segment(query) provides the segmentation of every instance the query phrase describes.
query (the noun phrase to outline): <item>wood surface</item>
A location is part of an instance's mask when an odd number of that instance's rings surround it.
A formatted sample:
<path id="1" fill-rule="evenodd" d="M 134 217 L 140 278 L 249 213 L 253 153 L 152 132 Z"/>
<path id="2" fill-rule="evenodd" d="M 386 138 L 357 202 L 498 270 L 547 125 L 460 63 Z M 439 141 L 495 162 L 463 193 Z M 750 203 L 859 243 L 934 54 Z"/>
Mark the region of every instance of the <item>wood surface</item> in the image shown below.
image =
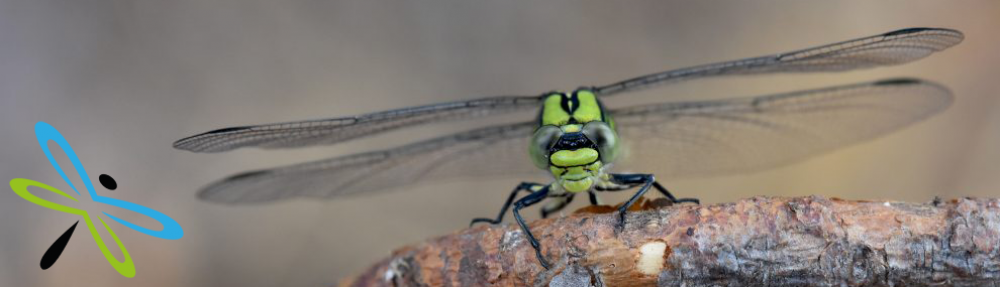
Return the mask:
<path id="1" fill-rule="evenodd" d="M 735 286 L 1000 286 L 1000 199 L 960 199 L 922 203 L 841 200 L 814 196 L 791 198 L 759 197 L 712 205 L 671 205 L 659 200 L 643 202 L 638 210 L 629 213 L 625 227 L 620 233 L 614 230 L 615 217 L 611 207 L 595 206 L 582 209 L 570 216 L 532 221 L 529 226 L 541 242 L 543 253 L 553 265 L 549 271 L 539 265 L 532 248 L 516 224 L 480 225 L 399 249 L 356 277 L 344 280 L 340 286 Z"/>

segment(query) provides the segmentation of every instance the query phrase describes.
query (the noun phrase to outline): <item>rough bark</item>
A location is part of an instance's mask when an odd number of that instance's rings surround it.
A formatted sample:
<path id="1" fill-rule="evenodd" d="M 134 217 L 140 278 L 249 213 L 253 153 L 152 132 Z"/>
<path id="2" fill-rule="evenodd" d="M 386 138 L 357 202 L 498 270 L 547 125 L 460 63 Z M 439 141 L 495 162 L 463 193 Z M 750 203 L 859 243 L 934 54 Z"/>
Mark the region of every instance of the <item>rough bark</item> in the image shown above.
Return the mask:
<path id="1" fill-rule="evenodd" d="M 535 221 L 529 225 L 541 242 L 543 252 L 554 266 L 549 271 L 539 265 L 532 248 L 517 225 L 478 226 L 400 249 L 358 276 L 344 281 L 341 286 L 770 286 L 1000 286 L 1000 199 L 961 199 L 923 204 L 877 201 L 852 201 L 814 197 L 796 198 L 757 197 L 726 204 L 661 206 L 645 203 L 648 209 L 630 213 L 624 231 L 616 233 L 614 227 L 616 215 L 593 208 L 569 216 Z"/>

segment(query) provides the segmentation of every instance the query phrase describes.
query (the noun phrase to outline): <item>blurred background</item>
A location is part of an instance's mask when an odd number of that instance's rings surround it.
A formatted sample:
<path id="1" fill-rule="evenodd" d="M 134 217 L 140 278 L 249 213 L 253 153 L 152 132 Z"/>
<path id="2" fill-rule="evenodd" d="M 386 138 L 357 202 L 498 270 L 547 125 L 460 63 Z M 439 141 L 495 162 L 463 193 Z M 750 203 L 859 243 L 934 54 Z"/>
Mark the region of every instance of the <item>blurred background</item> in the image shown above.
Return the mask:
<path id="1" fill-rule="evenodd" d="M 173 140 L 221 127 L 350 115 L 402 107 L 507 94 L 533 95 L 550 90 L 602 84 L 666 69 L 779 52 L 917 26 L 955 28 L 965 33 L 966 40 L 954 48 L 909 65 L 839 74 L 787 75 L 716 79 L 683 83 L 614 99 L 613 108 L 638 103 L 749 96 L 904 76 L 920 77 L 949 86 L 957 97 L 952 107 L 937 116 L 880 139 L 845 148 L 795 164 L 754 173 L 712 178 L 660 178 L 676 195 L 698 197 L 708 204 L 757 195 L 789 196 L 818 195 L 856 199 L 886 199 L 921 202 L 965 196 L 1000 197 L 1000 37 L 1000 2 L 880 1 L 801 2 L 549 1 L 520 5 L 509 2 L 413 1 L 385 4 L 374 1 L 98 1 L 0 0 L 0 179 L 31 178 L 69 192 L 34 140 L 33 123 L 44 120 L 59 129 L 73 146 L 93 179 L 104 172 L 118 180 L 118 190 L 97 189 L 101 194 L 145 205 L 170 215 L 186 229 L 184 238 L 174 241 L 157 239 L 110 222 L 132 255 L 138 276 L 124 279 L 109 266 L 81 224 L 56 266 L 44 272 L 37 265 L 42 253 L 79 217 L 30 205 L 12 192 L 0 192 L 0 286 L 224 286 L 325 285 L 355 274 L 400 246 L 466 227 L 472 217 L 493 216 L 518 179 L 464 181 L 403 187 L 397 192 L 333 201 L 296 200 L 264 205 L 228 206 L 199 201 L 194 193 L 207 183 L 237 172 L 383 148 L 494 122 L 490 120 L 432 126 L 333 146 L 277 151 L 246 150 L 217 154 L 197 154 L 171 149 Z M 80 202 L 79 206 L 156 228 L 156 223 L 138 214 Z M 628 194 L 604 195 L 606 201 L 617 202 Z M 54 200 L 52 195 L 35 189 L 35 194 Z"/>

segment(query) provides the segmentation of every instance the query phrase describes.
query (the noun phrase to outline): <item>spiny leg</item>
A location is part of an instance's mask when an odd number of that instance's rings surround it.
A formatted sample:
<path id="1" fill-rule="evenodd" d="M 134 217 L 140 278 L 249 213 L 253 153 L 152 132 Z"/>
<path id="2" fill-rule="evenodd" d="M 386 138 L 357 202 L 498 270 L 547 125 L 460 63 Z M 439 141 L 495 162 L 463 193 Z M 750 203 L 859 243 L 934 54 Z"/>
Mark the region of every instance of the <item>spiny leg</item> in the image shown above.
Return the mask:
<path id="1" fill-rule="evenodd" d="M 678 199 L 673 196 L 666 188 L 656 181 L 654 181 L 653 186 L 662 194 L 669 199 L 674 203 L 681 203 L 686 202 L 691 203 L 700 204 L 700 200 L 696 198 L 684 198 Z"/>
<path id="2" fill-rule="evenodd" d="M 588 194 L 591 205 L 600 205 L 599 199 L 597 197 L 596 193 L 592 190 L 587 192 L 589 193 Z"/>
<path id="3" fill-rule="evenodd" d="M 540 244 L 530 231 L 519 212 L 523 208 L 532 205 L 541 201 L 547 197 L 549 190 L 547 186 L 522 198 L 514 204 L 513 214 L 517 222 L 528 238 L 530 243 L 535 250 L 538 261 L 544 268 L 549 269 L 550 267 L 549 263 L 543 257 L 540 250 Z"/>
<path id="4" fill-rule="evenodd" d="M 470 227 L 476 223 L 481 222 L 488 222 L 492 224 L 499 224 L 502 220 L 505 214 L 514 201 L 514 200 L 520 191 L 527 191 L 531 192 L 533 187 L 540 186 L 540 184 L 528 182 L 522 182 L 512 190 L 508 198 L 502 207 L 496 219 L 484 218 L 477 218 L 473 219 L 470 223 Z"/>
<path id="5" fill-rule="evenodd" d="M 631 185 L 641 183 L 643 184 L 636 193 L 618 209 L 619 217 L 619 222 L 616 229 L 618 231 L 622 231 L 625 226 L 626 213 L 629 208 L 649 190 L 655 180 L 651 174 L 613 174 L 612 177 L 621 183 Z"/>
<path id="6" fill-rule="evenodd" d="M 620 214 L 618 230 L 622 230 L 625 225 L 625 214 L 630 207 L 649 190 L 651 186 L 656 188 L 659 192 L 669 199 L 674 203 L 689 202 L 698 204 L 700 201 L 694 198 L 686 198 L 678 199 L 673 196 L 669 191 L 656 181 L 654 176 L 650 174 L 612 174 L 612 178 L 616 183 L 632 186 L 642 184 L 642 186 L 630 199 L 619 208 L 619 216 Z"/>
<path id="7" fill-rule="evenodd" d="M 553 205 L 547 205 L 542 208 L 541 212 L 541 216 L 543 219 L 546 218 L 551 214 L 557 212 L 561 210 L 570 204 L 575 196 L 575 193 L 567 193 L 557 200 L 560 201 L 555 201 Z"/>
<path id="8" fill-rule="evenodd" d="M 613 182 L 620 184 L 618 187 L 602 188 L 598 187 L 597 191 L 609 191 L 613 192 L 628 189 L 637 185 L 644 184 L 646 183 L 648 177 L 654 177 L 650 174 L 611 174 Z M 686 202 L 700 204 L 700 200 L 696 198 L 682 198 L 678 199 L 673 195 L 664 187 L 653 178 L 653 187 L 655 188 L 663 195 L 673 203 L 682 203 Z"/>

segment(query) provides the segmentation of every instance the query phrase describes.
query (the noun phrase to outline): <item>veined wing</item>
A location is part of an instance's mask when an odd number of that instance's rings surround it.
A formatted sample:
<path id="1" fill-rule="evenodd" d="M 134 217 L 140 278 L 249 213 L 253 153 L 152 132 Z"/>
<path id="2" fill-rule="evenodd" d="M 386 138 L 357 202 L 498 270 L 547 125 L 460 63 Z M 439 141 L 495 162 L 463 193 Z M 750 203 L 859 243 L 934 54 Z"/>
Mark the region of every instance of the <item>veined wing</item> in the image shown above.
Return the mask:
<path id="1" fill-rule="evenodd" d="M 198 193 L 199 198 L 213 202 L 237 204 L 246 203 L 261 203 L 296 197 L 306 197 L 324 199 L 409 187 L 418 182 L 454 178 L 478 178 L 502 176 L 518 177 L 522 180 L 528 180 L 523 176 L 544 175 L 531 162 L 527 155 L 528 139 L 533 131 L 535 122 L 519 123 L 493 126 L 445 136 L 390 149 L 356 154 L 270 169 L 246 172 L 229 177 L 209 185 Z"/>
<path id="2" fill-rule="evenodd" d="M 595 88 L 596 92 L 602 96 L 607 96 L 673 82 L 716 76 L 796 72 L 833 72 L 901 64 L 917 60 L 960 43 L 964 38 L 963 34 L 957 30 L 938 28 L 908 28 L 868 37 L 845 41 L 791 52 L 697 66 L 668 71 L 642 76 Z"/>
<path id="3" fill-rule="evenodd" d="M 176 148 L 196 152 L 222 152 L 244 147 L 285 148 L 328 144 L 332 144 L 410 126 L 440 121 L 473 118 L 494 114 L 513 112 L 538 107 L 540 100 L 539 96 L 499 96 L 475 100 L 451 102 L 386 111 L 346 117 L 226 128 L 215 130 L 178 140 L 172 145 Z"/>
<path id="4" fill-rule="evenodd" d="M 877 137 L 916 122 L 946 108 L 952 99 L 948 89 L 933 83 L 911 79 L 895 79 L 882 81 L 750 98 L 637 106 L 611 111 L 632 159 L 653 157 L 654 161 L 624 161 L 627 168 L 669 177 L 681 176 L 714 175 L 763 169 L 800 160 L 816 154 Z M 241 173 L 213 183 L 198 193 L 201 199 L 221 203 L 261 203 L 296 197 L 327 199 L 396 189 L 420 182 L 452 178 L 475 178 L 540 174 L 531 163 L 525 152 L 535 121 L 482 128 L 381 151 L 368 152 L 270 169 Z"/>
<path id="5" fill-rule="evenodd" d="M 445 103 L 393 110 L 348 117 L 226 128 L 212 131 L 182 139 L 174 143 L 175 148 L 198 152 L 221 152 L 243 147 L 286 148 L 336 143 L 410 126 L 440 121 L 472 118 L 523 110 L 537 107 L 541 100 L 541 96 L 501 96 L 476 100 Z M 815 72 L 838 71 L 904 63 L 922 58 L 961 42 L 963 35 L 956 30 L 931 28 L 910 28 L 874 36 L 787 53 L 705 65 L 657 73 L 594 88 L 599 95 L 607 96 L 660 84 L 712 76 L 788 72 Z"/>
<path id="6" fill-rule="evenodd" d="M 916 79 L 893 79 L 881 81 L 741 99 L 695 102 L 669 103 L 620 109 L 613 112 L 622 139 L 630 156 L 621 166 L 639 172 L 649 172 L 665 178 L 737 173 L 779 166 L 838 148 L 876 138 L 924 119 L 947 108 L 952 100 L 951 92 L 941 85 Z M 656 161 L 640 161 L 639 158 L 652 158 Z"/>

